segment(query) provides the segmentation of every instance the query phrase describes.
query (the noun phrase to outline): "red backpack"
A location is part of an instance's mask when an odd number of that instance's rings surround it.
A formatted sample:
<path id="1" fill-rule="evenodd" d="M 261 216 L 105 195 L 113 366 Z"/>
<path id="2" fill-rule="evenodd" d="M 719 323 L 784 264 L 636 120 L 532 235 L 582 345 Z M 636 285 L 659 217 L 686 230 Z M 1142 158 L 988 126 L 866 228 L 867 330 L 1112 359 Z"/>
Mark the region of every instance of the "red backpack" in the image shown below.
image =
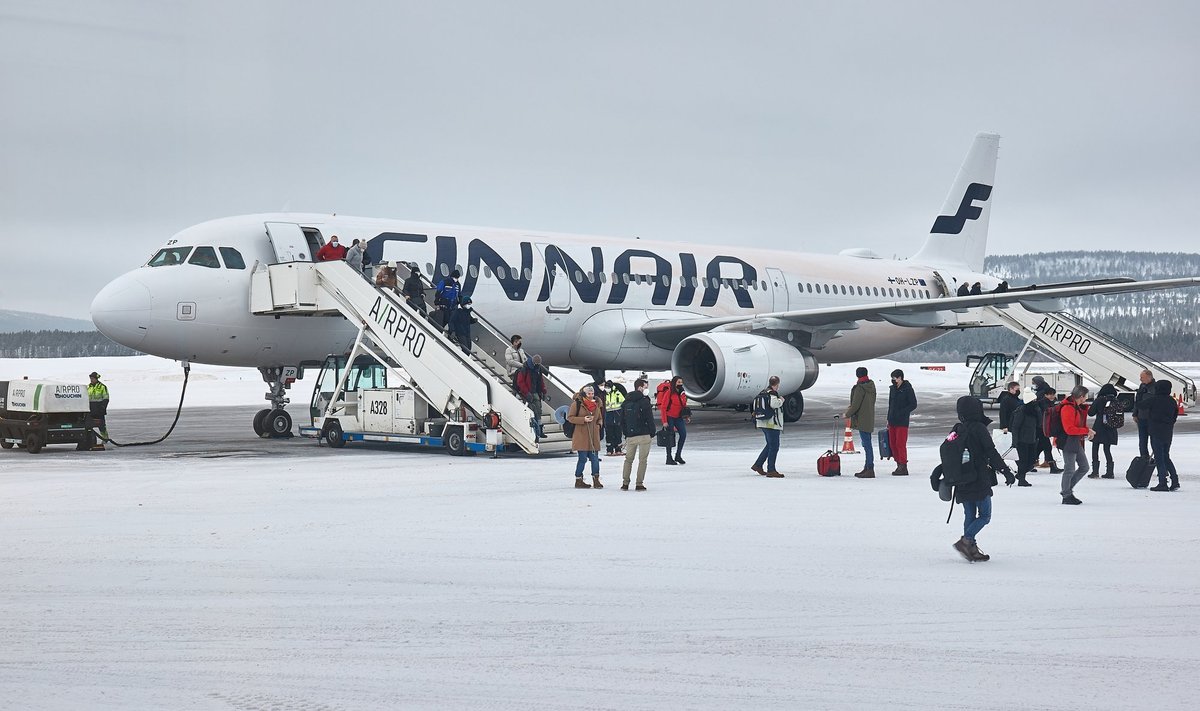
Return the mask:
<path id="1" fill-rule="evenodd" d="M 1066 436 L 1062 421 L 1062 412 L 1063 402 L 1059 402 L 1048 409 L 1043 421 L 1043 435 L 1050 438 L 1065 438 Z"/>
<path id="2" fill-rule="evenodd" d="M 528 368 L 522 368 L 517 373 L 515 382 L 518 392 L 524 396 L 528 396 L 531 392 L 532 388 L 531 377 Z"/>
<path id="3" fill-rule="evenodd" d="M 656 402 L 660 410 L 665 409 L 667 405 L 669 396 L 671 391 L 671 380 L 664 380 L 656 387 Z"/>

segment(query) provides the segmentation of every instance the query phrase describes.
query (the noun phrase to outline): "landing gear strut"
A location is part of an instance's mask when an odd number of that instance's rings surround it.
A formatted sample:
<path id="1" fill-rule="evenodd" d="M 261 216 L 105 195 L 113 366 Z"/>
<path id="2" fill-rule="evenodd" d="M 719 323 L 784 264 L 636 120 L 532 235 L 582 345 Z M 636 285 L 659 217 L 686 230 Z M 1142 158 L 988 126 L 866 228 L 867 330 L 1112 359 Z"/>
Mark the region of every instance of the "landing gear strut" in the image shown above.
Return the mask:
<path id="1" fill-rule="evenodd" d="M 268 392 L 263 398 L 271 402 L 273 407 L 261 410 L 255 414 L 252 424 L 255 433 L 262 438 L 285 438 L 292 437 L 292 417 L 283 408 L 291 401 L 286 395 L 286 391 L 297 376 L 298 367 L 291 366 L 287 367 L 258 368 L 268 386 Z"/>

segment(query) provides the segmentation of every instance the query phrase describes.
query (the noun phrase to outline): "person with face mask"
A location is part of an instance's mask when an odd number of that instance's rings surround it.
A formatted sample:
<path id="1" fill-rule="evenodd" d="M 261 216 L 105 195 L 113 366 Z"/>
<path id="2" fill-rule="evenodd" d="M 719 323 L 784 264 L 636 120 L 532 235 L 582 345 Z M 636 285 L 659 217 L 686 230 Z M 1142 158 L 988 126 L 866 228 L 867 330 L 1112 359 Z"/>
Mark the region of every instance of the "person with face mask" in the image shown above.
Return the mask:
<path id="1" fill-rule="evenodd" d="M 669 383 L 664 382 L 657 391 L 657 402 L 660 412 L 660 418 L 663 426 L 674 434 L 675 453 L 673 458 L 670 446 L 667 450 L 666 465 L 681 465 L 686 463 L 681 457 L 681 453 L 686 441 L 687 433 L 686 425 L 690 420 L 691 411 L 687 404 L 687 397 L 684 391 L 683 377 L 677 375 L 673 377 Z"/>
<path id="2" fill-rule="evenodd" d="M 332 235 L 328 243 L 321 247 L 316 256 L 317 261 L 333 261 L 345 259 L 348 249 L 340 245 L 338 235 Z"/>

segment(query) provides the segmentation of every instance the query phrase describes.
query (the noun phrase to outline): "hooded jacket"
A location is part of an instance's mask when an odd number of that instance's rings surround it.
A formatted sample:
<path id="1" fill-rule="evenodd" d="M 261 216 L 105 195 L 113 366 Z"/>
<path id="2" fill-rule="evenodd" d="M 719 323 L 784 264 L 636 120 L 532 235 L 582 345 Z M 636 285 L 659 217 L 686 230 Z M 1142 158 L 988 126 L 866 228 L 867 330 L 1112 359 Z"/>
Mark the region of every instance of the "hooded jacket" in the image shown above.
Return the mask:
<path id="1" fill-rule="evenodd" d="M 898 387 L 894 384 L 889 387 L 889 398 L 887 418 L 887 424 L 898 427 L 908 427 L 911 413 L 917 409 L 917 401 L 913 387 L 907 379 Z"/>
<path id="2" fill-rule="evenodd" d="M 1140 420 L 1149 420 L 1149 412 L 1151 401 L 1154 397 L 1156 393 L 1155 387 L 1157 381 L 1152 379 L 1149 383 L 1140 383 L 1135 394 L 1134 409 L 1134 418 Z"/>
<path id="3" fill-rule="evenodd" d="M 1118 430 L 1110 426 L 1104 421 L 1104 412 L 1109 403 L 1116 400 L 1117 392 L 1113 384 L 1106 384 L 1100 388 L 1097 396 L 1088 410 L 1088 416 L 1094 416 L 1092 428 L 1095 432 L 1093 443 L 1116 445 L 1118 440 Z"/>
<path id="4" fill-rule="evenodd" d="M 1171 395 L 1173 383 L 1167 380 L 1156 380 L 1155 385 L 1155 393 L 1149 407 L 1149 420 L 1150 436 L 1171 438 L 1178 414 L 1178 404 Z"/>
<path id="5" fill-rule="evenodd" d="M 850 403 L 843 416 L 851 418 L 851 427 L 856 430 L 864 432 L 872 432 L 875 428 L 875 410 L 877 395 L 874 381 L 868 379 L 854 385 L 851 390 L 850 397 Z"/>
<path id="6" fill-rule="evenodd" d="M 1033 399 L 1014 410 L 1009 425 L 1009 431 L 1012 437 L 1013 446 L 1024 445 L 1037 445 L 1042 426 L 1042 410 L 1037 400 Z"/>
<path id="7" fill-rule="evenodd" d="M 995 446 L 986 426 L 992 421 L 984 415 L 982 404 L 975 396 L 963 396 L 957 401 L 956 408 L 960 424 L 958 428 L 960 435 L 966 437 L 966 448 L 970 453 L 970 459 L 976 469 L 977 475 L 973 481 L 958 485 L 955 490 L 956 502 L 979 501 L 992 496 L 992 489 L 997 483 L 995 471 L 1004 471 L 1007 480 L 1013 476 Z M 941 478 L 941 471 L 939 467 L 931 477 L 931 483 L 936 491 Z"/>

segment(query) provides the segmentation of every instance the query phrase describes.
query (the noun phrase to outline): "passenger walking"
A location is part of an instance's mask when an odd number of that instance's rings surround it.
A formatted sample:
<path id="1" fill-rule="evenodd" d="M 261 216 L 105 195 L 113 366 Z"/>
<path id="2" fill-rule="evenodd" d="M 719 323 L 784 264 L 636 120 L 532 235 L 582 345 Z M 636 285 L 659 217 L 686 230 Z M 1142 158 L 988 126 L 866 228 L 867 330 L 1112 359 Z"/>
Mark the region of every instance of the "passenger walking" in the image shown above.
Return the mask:
<path id="1" fill-rule="evenodd" d="M 605 383 L 605 406 L 606 418 L 605 422 L 606 452 L 607 456 L 615 456 L 623 454 L 622 442 L 623 438 L 623 428 L 621 422 L 622 414 L 621 407 L 626 399 L 623 389 L 612 381 L 608 379 Z"/>
<path id="2" fill-rule="evenodd" d="M 1018 485 L 1022 487 L 1033 486 L 1027 479 L 1028 472 L 1036 472 L 1035 464 L 1038 452 L 1039 435 L 1042 430 L 1042 411 L 1035 393 L 1031 390 L 1027 390 L 1022 395 L 1023 404 L 1012 413 L 1009 430 L 1012 438 L 1012 445 L 1018 453 L 1017 475 Z"/>
<path id="3" fill-rule="evenodd" d="M 1180 488 L 1178 475 L 1170 455 L 1174 427 L 1178 416 L 1177 404 L 1171 393 L 1174 384 L 1166 379 L 1154 382 L 1155 394 L 1149 409 L 1149 435 L 1152 451 L 1155 459 L 1159 482 L 1151 491 L 1175 491 Z"/>
<path id="4" fill-rule="evenodd" d="M 422 316 L 426 315 L 427 308 L 425 297 L 424 285 L 418 265 L 411 262 L 408 266 L 409 273 L 401 288 L 401 294 L 411 308 L 419 312 Z"/>
<path id="5" fill-rule="evenodd" d="M 857 380 L 850 393 L 850 402 L 842 417 L 850 419 L 850 427 L 858 431 L 860 440 L 865 454 L 865 467 L 853 475 L 858 478 L 875 478 L 872 435 L 874 428 L 877 395 L 875 384 L 868 376 L 866 367 L 858 367 L 855 372 Z"/>
<path id="6" fill-rule="evenodd" d="M 317 261 L 335 261 L 345 259 L 348 249 L 340 245 L 338 235 L 332 235 L 327 243 L 318 250 L 316 257 Z"/>
<path id="7" fill-rule="evenodd" d="M 621 406 L 622 424 L 626 441 L 626 450 L 624 456 L 622 490 L 628 490 L 631 480 L 632 467 L 635 457 L 639 460 L 635 487 L 635 491 L 646 491 L 644 483 L 652 437 L 656 431 L 651 400 L 647 397 L 648 381 L 644 378 L 637 378 L 634 383 L 634 389 L 624 400 Z"/>
<path id="8" fill-rule="evenodd" d="M 354 239 L 351 246 L 346 253 L 345 260 L 349 266 L 357 272 L 362 273 L 363 266 L 364 244 L 358 239 Z"/>
<path id="9" fill-rule="evenodd" d="M 1076 505 L 1083 503 L 1073 493 L 1074 486 L 1088 473 L 1088 462 L 1085 452 L 1085 440 L 1091 439 L 1095 433 L 1087 427 L 1087 408 L 1085 404 L 1089 391 L 1085 386 L 1077 385 L 1072 390 L 1070 394 L 1061 404 L 1059 412 L 1064 435 L 1059 438 L 1064 460 L 1061 492 L 1063 504 Z"/>
<path id="10" fill-rule="evenodd" d="M 514 379 L 517 393 L 521 396 L 533 414 L 532 423 L 539 440 L 545 436 L 541 426 L 542 408 L 542 402 L 547 399 L 547 391 L 544 377 L 545 371 L 539 354 L 527 358 L 526 363 L 516 374 Z"/>
<path id="11" fill-rule="evenodd" d="M 770 478 L 782 478 L 785 476 L 777 470 L 777 456 L 780 446 L 780 440 L 783 428 L 782 411 L 783 399 L 777 391 L 781 380 L 778 376 L 772 375 L 769 379 L 768 387 L 756 397 L 755 408 L 756 412 L 755 425 L 764 434 L 765 444 L 750 470 Z M 757 413 L 760 409 L 764 411 L 765 417 L 758 417 Z M 768 469 L 763 470 L 764 463 Z"/>
<path id="12" fill-rule="evenodd" d="M 574 397 L 566 419 L 575 426 L 572 436 L 572 448 L 577 452 L 576 479 L 575 488 L 603 488 L 600 478 L 600 468 L 598 452 L 601 444 L 600 427 L 604 417 L 604 406 L 596 399 L 593 385 L 587 384 Z M 587 484 L 584 480 L 584 465 L 590 461 L 593 484 Z"/>
<path id="13" fill-rule="evenodd" d="M 1140 383 L 1135 395 L 1133 416 L 1138 428 L 1138 438 L 1139 454 L 1144 462 L 1149 460 L 1149 426 L 1151 401 L 1156 395 L 1155 380 L 1150 369 L 1143 369 L 1139 377 Z"/>
<path id="14" fill-rule="evenodd" d="M 907 439 L 911 413 L 917 409 L 917 400 L 912 384 L 905 380 L 903 370 L 897 369 L 891 372 L 892 384 L 890 388 L 887 418 L 889 445 L 898 467 L 892 472 L 892 476 L 908 476 Z"/>
<path id="15" fill-rule="evenodd" d="M 672 458 L 671 449 L 668 445 L 666 465 L 687 464 L 681 457 L 681 452 L 687 437 L 687 424 L 690 420 L 691 411 L 687 404 L 687 397 L 684 391 L 683 377 L 675 375 L 669 383 L 665 381 L 659 387 L 657 394 L 657 402 L 660 412 L 660 417 L 664 427 L 674 434 L 673 439 L 675 443 L 675 454 Z"/>
<path id="16" fill-rule="evenodd" d="M 981 295 L 982 291 L 981 282 L 976 282 L 971 285 L 969 292 L 969 295 Z"/>
<path id="17" fill-rule="evenodd" d="M 376 272 L 374 283 L 377 288 L 389 288 L 394 291 L 397 287 L 397 276 L 395 268 L 388 266 L 383 266 Z"/>
<path id="18" fill-rule="evenodd" d="M 438 314 L 438 320 L 444 327 L 445 332 L 450 333 L 450 320 L 459 305 L 460 285 L 458 280 L 461 275 L 456 268 L 446 277 L 438 281 L 435 287 L 435 309 Z"/>
<path id="19" fill-rule="evenodd" d="M 527 364 L 528 356 L 523 348 L 523 338 L 519 335 L 515 334 L 510 337 L 510 345 L 506 348 L 505 355 L 505 364 L 509 378 L 513 381 L 514 387 L 516 387 L 516 380 L 518 372 Z"/>
<path id="20" fill-rule="evenodd" d="M 1118 443 L 1118 430 L 1110 424 L 1109 419 L 1111 413 L 1119 411 L 1121 405 L 1116 401 L 1117 392 L 1113 384 L 1105 384 L 1100 389 L 1097 396 L 1093 401 L 1088 411 L 1089 416 L 1094 416 L 1092 427 L 1095 434 L 1092 440 L 1090 478 L 1101 478 L 1111 479 L 1115 478 L 1113 457 L 1110 449 Z M 1099 450 L 1102 445 L 1106 462 L 1106 471 L 1102 476 L 1099 471 Z"/>
<path id="21" fill-rule="evenodd" d="M 965 282 L 959 286 L 956 292 L 956 296 L 966 296 L 970 295 L 970 286 Z"/>
<path id="22" fill-rule="evenodd" d="M 999 407 L 999 426 L 1003 432 L 1007 433 L 1009 429 L 1012 413 L 1022 405 L 1020 386 L 1019 382 L 1009 382 L 1006 387 L 1005 391 L 1001 392 L 997 398 L 997 403 Z"/>
<path id="23" fill-rule="evenodd" d="M 101 438 L 108 440 L 108 435 L 106 424 L 106 415 L 109 402 L 109 392 L 107 386 L 100 380 L 100 376 L 96 371 L 89 374 L 90 381 L 87 390 L 89 402 L 89 411 L 98 428 Z"/>
<path id="24" fill-rule="evenodd" d="M 1011 486 L 1016 479 L 997 450 L 987 428 L 991 420 L 984 415 L 981 401 L 973 396 L 963 396 L 955 403 L 959 422 L 948 437 L 946 442 L 953 442 L 961 438 L 956 447 L 950 448 L 955 459 L 961 460 L 961 469 L 953 476 L 955 500 L 964 507 L 964 535 L 952 546 L 969 562 L 989 561 L 991 557 L 980 550 L 977 541 L 978 534 L 991 521 L 993 488 L 997 484 L 996 471 L 1003 472 L 1007 485 Z M 931 481 L 934 491 L 939 490 L 945 469 L 952 464 L 943 458 L 941 466 L 934 470 Z M 943 444 L 943 453 L 948 451 Z"/>
<path id="25" fill-rule="evenodd" d="M 447 325 L 450 330 L 451 338 L 456 341 L 462 351 L 468 355 L 472 353 L 471 324 L 478 322 L 473 313 L 472 301 L 470 297 L 463 297 L 462 302 L 459 306 L 451 311 L 450 318 Z"/>
<path id="26" fill-rule="evenodd" d="M 1047 413 L 1056 402 L 1058 392 L 1040 376 L 1034 376 L 1032 381 L 1044 419 Z M 1043 460 L 1039 467 L 1050 467 L 1050 473 L 1059 473 L 1063 470 L 1058 468 L 1053 452 L 1054 448 L 1053 444 L 1045 433 L 1044 428 L 1039 428 L 1039 450 L 1043 456 Z"/>

